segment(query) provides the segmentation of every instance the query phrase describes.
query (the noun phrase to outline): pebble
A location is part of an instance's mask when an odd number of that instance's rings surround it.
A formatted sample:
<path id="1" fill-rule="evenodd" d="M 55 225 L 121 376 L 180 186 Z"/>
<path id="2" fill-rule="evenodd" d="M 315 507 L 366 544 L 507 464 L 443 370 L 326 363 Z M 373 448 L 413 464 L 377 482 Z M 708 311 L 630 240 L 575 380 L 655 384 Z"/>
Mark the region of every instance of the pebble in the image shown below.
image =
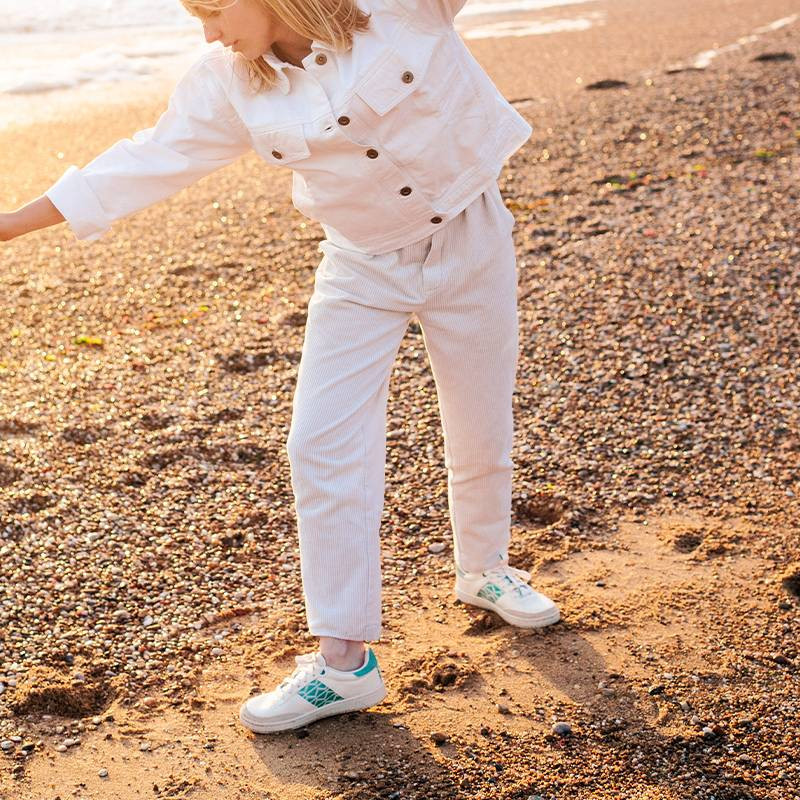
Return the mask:
<path id="1" fill-rule="evenodd" d="M 571 734 L 572 730 L 571 725 L 566 722 L 558 722 L 552 725 L 552 732 L 560 736 L 565 736 Z"/>
<path id="2" fill-rule="evenodd" d="M 448 741 L 448 736 L 441 732 L 435 731 L 430 734 L 431 740 L 438 745 L 442 744 Z"/>
<path id="3" fill-rule="evenodd" d="M 105 768 L 101 768 L 98 772 L 98 776 L 102 778 L 104 778 L 108 776 L 108 770 Z"/>
<path id="4" fill-rule="evenodd" d="M 500 714 L 507 715 L 512 714 L 508 706 L 499 702 L 497 705 L 497 710 Z"/>
<path id="5" fill-rule="evenodd" d="M 142 742 L 140 745 L 139 750 L 142 751 L 150 751 L 151 749 L 151 744 L 148 742 Z"/>
<path id="6" fill-rule="evenodd" d="M 446 548 L 446 544 L 442 542 L 435 542 L 428 545 L 428 551 L 433 554 L 438 554 L 443 552 Z"/>
<path id="7" fill-rule="evenodd" d="M 10 740 L 4 740 L 0 742 L 0 748 L 4 751 L 8 751 L 14 748 L 14 743 Z"/>

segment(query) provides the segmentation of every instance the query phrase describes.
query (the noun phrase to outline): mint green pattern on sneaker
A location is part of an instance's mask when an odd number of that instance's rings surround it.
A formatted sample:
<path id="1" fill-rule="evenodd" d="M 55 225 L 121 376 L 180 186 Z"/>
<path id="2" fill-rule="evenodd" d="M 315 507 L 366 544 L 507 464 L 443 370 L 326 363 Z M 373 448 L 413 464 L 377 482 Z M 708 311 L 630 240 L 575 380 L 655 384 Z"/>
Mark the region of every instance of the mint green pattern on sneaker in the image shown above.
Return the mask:
<path id="1" fill-rule="evenodd" d="M 343 698 L 319 680 L 315 679 L 298 691 L 298 694 L 310 703 L 318 708 L 335 701 L 342 700 Z"/>
<path id="2" fill-rule="evenodd" d="M 503 590 L 493 583 L 487 583 L 477 594 L 478 596 L 486 599 L 492 602 L 496 602 L 499 597 L 503 594 Z"/>

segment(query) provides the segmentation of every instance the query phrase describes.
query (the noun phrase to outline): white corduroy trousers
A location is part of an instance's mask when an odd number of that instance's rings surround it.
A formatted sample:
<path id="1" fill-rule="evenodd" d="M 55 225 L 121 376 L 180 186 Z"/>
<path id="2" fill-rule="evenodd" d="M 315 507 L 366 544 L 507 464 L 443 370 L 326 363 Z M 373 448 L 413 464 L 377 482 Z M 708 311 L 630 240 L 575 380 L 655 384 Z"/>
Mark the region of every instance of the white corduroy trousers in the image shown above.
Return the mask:
<path id="1" fill-rule="evenodd" d="M 512 475 L 512 397 L 516 378 L 518 347 L 517 274 L 512 232 L 515 220 L 504 204 L 495 181 L 463 211 L 421 241 L 381 255 L 368 255 L 322 241 L 323 258 L 316 271 L 314 291 L 310 299 L 287 444 L 300 542 L 301 574 L 310 634 L 369 642 L 381 637 L 380 523 L 384 505 L 386 450 L 386 410 L 391 370 L 412 315 L 418 320 L 432 368 L 442 422 L 455 562 L 465 571 L 477 572 L 507 561 L 510 526 Z"/>

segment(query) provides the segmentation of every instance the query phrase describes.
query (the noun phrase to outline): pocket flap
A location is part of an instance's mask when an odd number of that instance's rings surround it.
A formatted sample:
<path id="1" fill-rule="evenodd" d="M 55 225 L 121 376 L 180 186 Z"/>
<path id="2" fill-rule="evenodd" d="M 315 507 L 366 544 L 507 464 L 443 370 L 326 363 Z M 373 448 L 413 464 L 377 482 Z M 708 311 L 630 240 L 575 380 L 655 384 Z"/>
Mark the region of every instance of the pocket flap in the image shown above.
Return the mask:
<path id="1" fill-rule="evenodd" d="M 385 114 L 416 89 L 422 76 L 414 67 L 410 59 L 405 59 L 395 51 L 390 51 L 389 55 L 377 66 L 369 77 L 361 83 L 355 93 L 375 111 L 380 116 Z"/>
<path id="2" fill-rule="evenodd" d="M 277 130 L 259 131 L 252 131 L 252 137 L 254 148 L 266 161 L 277 165 L 284 164 L 308 157 L 310 153 L 302 124 Z"/>

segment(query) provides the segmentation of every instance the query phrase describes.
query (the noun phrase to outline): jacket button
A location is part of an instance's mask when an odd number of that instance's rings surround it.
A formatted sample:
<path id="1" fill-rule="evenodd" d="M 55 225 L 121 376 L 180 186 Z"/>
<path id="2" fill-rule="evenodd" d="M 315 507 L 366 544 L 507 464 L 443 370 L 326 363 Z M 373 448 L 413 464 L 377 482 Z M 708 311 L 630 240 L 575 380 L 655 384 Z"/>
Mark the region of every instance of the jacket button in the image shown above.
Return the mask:
<path id="1" fill-rule="evenodd" d="M 400 193 L 401 195 L 406 196 L 410 195 L 412 191 L 412 187 L 406 186 L 401 188 Z"/>
<path id="2" fill-rule="evenodd" d="M 323 65 L 327 62 L 327 58 L 325 54 L 321 53 L 316 56 L 315 60 L 318 65 Z"/>
<path id="3" fill-rule="evenodd" d="M 379 154 L 378 151 L 373 148 L 369 148 L 366 152 L 367 157 L 373 159 L 377 158 Z"/>
<path id="4" fill-rule="evenodd" d="M 439 216 L 435 216 L 429 221 L 434 224 L 438 224 L 442 222 L 442 218 Z"/>
<path id="5" fill-rule="evenodd" d="M 280 159 L 283 157 L 281 152 L 278 151 L 273 149 L 272 154 L 276 159 Z"/>
<path id="6" fill-rule="evenodd" d="M 337 121 L 339 125 L 345 126 L 349 124 L 350 122 L 350 118 L 344 115 L 339 117 Z"/>
<path id="7" fill-rule="evenodd" d="M 402 75 L 402 81 L 407 84 L 412 82 L 414 79 L 414 74 L 410 71 L 405 71 Z"/>

